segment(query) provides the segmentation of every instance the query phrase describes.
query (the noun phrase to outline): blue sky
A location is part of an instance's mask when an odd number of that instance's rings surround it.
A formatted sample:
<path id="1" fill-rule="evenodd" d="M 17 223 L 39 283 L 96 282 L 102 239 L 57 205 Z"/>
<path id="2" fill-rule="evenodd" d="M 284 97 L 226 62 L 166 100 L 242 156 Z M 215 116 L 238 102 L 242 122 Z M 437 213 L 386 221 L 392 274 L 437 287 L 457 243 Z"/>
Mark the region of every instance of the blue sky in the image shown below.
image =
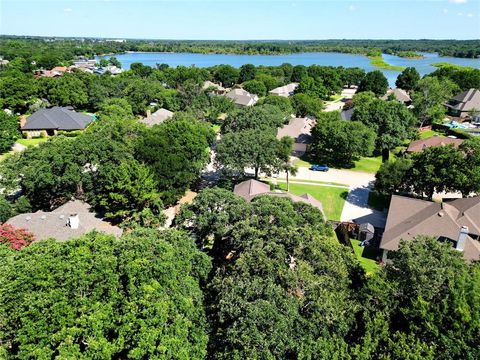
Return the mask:
<path id="1" fill-rule="evenodd" d="M 145 1 L 123 0 L 0 0 L 0 34 L 56 36 L 69 36 L 168 39 L 311 39 L 417 39 L 421 38 L 442 39 L 480 39 L 480 0 L 301 0 L 202 0 L 151 0 Z"/>

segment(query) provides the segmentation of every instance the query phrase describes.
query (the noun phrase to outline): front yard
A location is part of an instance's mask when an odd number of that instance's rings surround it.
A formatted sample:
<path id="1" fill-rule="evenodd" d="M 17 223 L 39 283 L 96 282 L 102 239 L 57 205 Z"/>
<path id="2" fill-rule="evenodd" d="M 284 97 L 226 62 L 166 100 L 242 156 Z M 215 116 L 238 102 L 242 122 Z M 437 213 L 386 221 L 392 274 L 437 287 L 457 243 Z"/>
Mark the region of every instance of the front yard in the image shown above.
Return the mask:
<path id="1" fill-rule="evenodd" d="M 349 190 L 346 188 L 305 184 L 290 183 L 290 191 L 292 194 L 300 196 L 306 193 L 308 193 L 322 203 L 326 216 L 328 220 L 340 220 L 343 207 Z M 281 190 L 286 190 L 286 182 L 278 181 L 278 184 Z"/>
<path id="2" fill-rule="evenodd" d="M 48 140 L 48 138 L 41 138 L 25 139 L 21 138 L 23 139 L 18 139 L 17 142 L 27 147 L 34 146 L 44 142 Z"/>
<path id="3" fill-rule="evenodd" d="M 376 157 L 363 157 L 359 160 L 354 162 L 354 167 L 345 170 L 347 170 L 370 173 L 376 173 L 380 167 L 382 163 L 382 159 L 381 155 Z M 300 158 L 295 161 L 295 165 L 302 167 L 309 167 L 313 164 L 305 159 Z"/>

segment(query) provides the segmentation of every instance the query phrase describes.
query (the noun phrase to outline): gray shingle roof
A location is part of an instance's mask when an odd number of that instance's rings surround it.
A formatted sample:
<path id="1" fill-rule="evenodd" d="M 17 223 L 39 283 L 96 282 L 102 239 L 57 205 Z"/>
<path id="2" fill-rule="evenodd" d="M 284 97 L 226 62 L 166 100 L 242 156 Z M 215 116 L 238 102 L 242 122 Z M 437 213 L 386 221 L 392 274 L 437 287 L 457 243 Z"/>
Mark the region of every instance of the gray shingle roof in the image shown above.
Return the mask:
<path id="1" fill-rule="evenodd" d="M 308 118 L 292 118 L 289 123 L 280 128 L 277 129 L 277 138 L 280 139 L 286 136 L 292 137 L 296 143 L 309 144 L 312 142 L 311 131 L 316 121 Z"/>
<path id="2" fill-rule="evenodd" d="M 89 205 L 79 200 L 73 200 L 50 212 L 39 211 L 34 213 L 28 213 L 17 215 L 6 222 L 16 228 L 22 228 L 27 230 L 34 234 L 36 240 L 42 240 L 52 238 L 63 241 L 73 238 L 79 237 L 88 232 L 94 230 L 120 237 L 123 231 L 118 227 L 114 226 L 98 217 L 90 211 L 91 209 Z M 69 217 L 74 214 L 78 215 L 79 221 L 79 227 L 74 229 L 68 225 Z"/>
<path id="3" fill-rule="evenodd" d="M 407 103 L 412 101 L 410 97 L 406 91 L 402 89 L 398 88 L 395 88 L 387 90 L 386 94 L 380 99 L 385 100 L 387 100 L 391 93 L 392 94 L 393 94 L 398 101 L 403 103 Z"/>
<path id="4" fill-rule="evenodd" d="M 250 93 L 247 91 L 243 89 L 235 89 L 224 95 L 227 97 L 231 99 L 235 102 L 235 104 L 243 106 L 251 106 L 255 104 L 258 100 L 258 96 Z"/>
<path id="5" fill-rule="evenodd" d="M 55 107 L 48 109 L 40 109 L 26 119 L 26 123 L 20 130 L 61 130 L 68 131 L 85 129 L 93 120 L 92 116 L 75 112 L 63 107 Z"/>
<path id="6" fill-rule="evenodd" d="M 140 121 L 150 127 L 161 123 L 170 118 L 175 114 L 167 109 L 161 108 L 160 109 L 145 118 L 144 118 Z"/>
<path id="7" fill-rule="evenodd" d="M 453 109 L 465 112 L 471 111 L 473 109 L 480 110 L 480 90 L 472 88 L 452 98 L 452 104 L 448 104 L 447 106 Z"/>
<path id="8" fill-rule="evenodd" d="M 480 236 L 480 197 L 458 199 L 440 204 L 433 202 L 393 195 L 390 206 L 385 230 L 379 247 L 386 250 L 397 250 L 402 240 L 411 240 L 420 235 L 425 235 L 446 238 L 454 242 L 458 240 L 459 232 L 462 226 L 467 226 L 470 234 L 476 235 L 468 236 L 464 250 L 464 258 L 468 260 L 480 260 L 480 241 L 474 238 Z"/>

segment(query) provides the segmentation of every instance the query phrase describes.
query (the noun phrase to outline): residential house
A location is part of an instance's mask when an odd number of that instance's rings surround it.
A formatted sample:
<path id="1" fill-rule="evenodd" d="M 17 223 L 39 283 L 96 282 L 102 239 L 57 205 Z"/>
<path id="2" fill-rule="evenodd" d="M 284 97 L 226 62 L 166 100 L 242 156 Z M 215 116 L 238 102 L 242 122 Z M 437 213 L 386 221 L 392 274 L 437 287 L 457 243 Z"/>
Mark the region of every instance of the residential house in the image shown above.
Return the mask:
<path id="1" fill-rule="evenodd" d="M 214 94 L 219 95 L 224 95 L 226 91 L 226 89 L 220 85 L 212 82 L 210 81 L 205 81 L 202 86 L 202 88 L 203 90 L 212 89 Z"/>
<path id="2" fill-rule="evenodd" d="M 160 109 L 156 111 L 152 114 L 149 109 L 147 112 L 147 117 L 146 117 L 141 120 L 140 121 L 149 127 L 154 126 L 152 125 L 157 125 L 172 117 L 175 114 L 167 109 L 161 108 Z"/>
<path id="3" fill-rule="evenodd" d="M 292 118 L 287 125 L 285 125 L 277 130 L 277 139 L 281 139 L 282 137 L 289 136 L 294 139 L 293 150 L 292 152 L 294 156 L 301 156 L 307 152 L 309 144 L 312 142 L 311 131 L 316 121 L 308 118 Z"/>
<path id="4" fill-rule="evenodd" d="M 414 241 L 417 236 L 424 235 L 435 237 L 442 241 L 449 241 L 455 249 L 462 252 L 464 259 L 469 261 L 480 260 L 480 197 L 462 198 L 440 203 L 393 195 L 391 201 L 384 233 L 380 245 L 383 252 L 383 261 L 387 260 L 389 252 L 397 250 L 401 241 Z"/>
<path id="5" fill-rule="evenodd" d="M 249 202 L 253 200 L 256 197 L 265 195 L 278 197 L 287 198 L 294 202 L 300 202 L 308 204 L 320 210 L 325 218 L 325 215 L 323 207 L 320 201 L 311 196 L 310 194 L 306 193 L 300 196 L 297 196 L 290 193 L 284 192 L 275 192 L 270 190 L 270 186 L 268 184 L 255 180 L 251 179 L 242 182 L 234 186 L 234 193 Z"/>
<path id="6" fill-rule="evenodd" d="M 448 110 L 448 114 L 452 116 L 464 118 L 468 116 L 472 112 L 476 112 L 472 117 L 472 122 L 480 123 L 480 90 L 472 88 L 452 98 L 446 106 Z"/>
<path id="7" fill-rule="evenodd" d="M 94 230 L 119 237 L 122 235 L 122 229 L 111 224 L 103 220 L 91 211 L 91 207 L 86 203 L 79 200 L 75 200 L 69 202 L 58 208 L 50 212 L 38 211 L 34 213 L 28 213 L 17 215 L 6 222 L 16 228 L 21 228 L 25 229 L 33 234 L 36 240 L 42 240 L 50 238 L 54 238 L 61 241 L 79 237 L 86 233 Z"/>
<path id="8" fill-rule="evenodd" d="M 284 86 L 278 87 L 269 91 L 269 94 L 278 96 L 287 97 L 292 96 L 294 93 L 299 84 L 297 83 L 291 83 Z"/>
<path id="9" fill-rule="evenodd" d="M 21 124 L 21 132 L 28 138 L 39 137 L 43 134 L 50 136 L 54 135 L 59 131 L 67 131 L 84 130 L 93 120 L 93 116 L 75 112 L 64 107 L 55 107 L 47 109 L 40 109 L 26 119 L 24 124 Z"/>
<path id="10" fill-rule="evenodd" d="M 398 101 L 403 103 L 406 105 L 410 105 L 412 101 L 412 100 L 409 95 L 405 90 L 398 88 L 390 88 L 383 97 L 380 98 L 383 100 L 388 100 L 391 95 Z"/>
<path id="11" fill-rule="evenodd" d="M 429 138 L 412 141 L 409 145 L 406 151 L 411 153 L 414 152 L 420 152 L 427 148 L 432 147 L 452 145 L 457 149 L 465 140 L 461 139 L 446 137 L 434 136 Z"/>
<path id="12" fill-rule="evenodd" d="M 249 92 L 243 89 L 239 88 L 235 89 L 234 89 L 229 92 L 225 94 L 225 96 L 233 100 L 236 105 L 241 106 L 253 106 L 258 100 L 259 99 L 257 95 L 249 93 Z"/>

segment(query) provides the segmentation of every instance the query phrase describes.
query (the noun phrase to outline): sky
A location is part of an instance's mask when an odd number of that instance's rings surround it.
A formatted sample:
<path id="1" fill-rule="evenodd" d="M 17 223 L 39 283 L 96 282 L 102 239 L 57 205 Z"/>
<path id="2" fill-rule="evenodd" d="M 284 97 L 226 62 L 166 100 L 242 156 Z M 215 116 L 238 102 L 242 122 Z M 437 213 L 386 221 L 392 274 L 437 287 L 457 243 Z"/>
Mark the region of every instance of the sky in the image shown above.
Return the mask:
<path id="1" fill-rule="evenodd" d="M 115 0 L 0 0 L 0 35 L 24 35 L 122 38 L 163 39 L 247 40 L 266 39 L 270 40 L 319 39 L 480 39 L 480 0 L 286 0 Z"/>

